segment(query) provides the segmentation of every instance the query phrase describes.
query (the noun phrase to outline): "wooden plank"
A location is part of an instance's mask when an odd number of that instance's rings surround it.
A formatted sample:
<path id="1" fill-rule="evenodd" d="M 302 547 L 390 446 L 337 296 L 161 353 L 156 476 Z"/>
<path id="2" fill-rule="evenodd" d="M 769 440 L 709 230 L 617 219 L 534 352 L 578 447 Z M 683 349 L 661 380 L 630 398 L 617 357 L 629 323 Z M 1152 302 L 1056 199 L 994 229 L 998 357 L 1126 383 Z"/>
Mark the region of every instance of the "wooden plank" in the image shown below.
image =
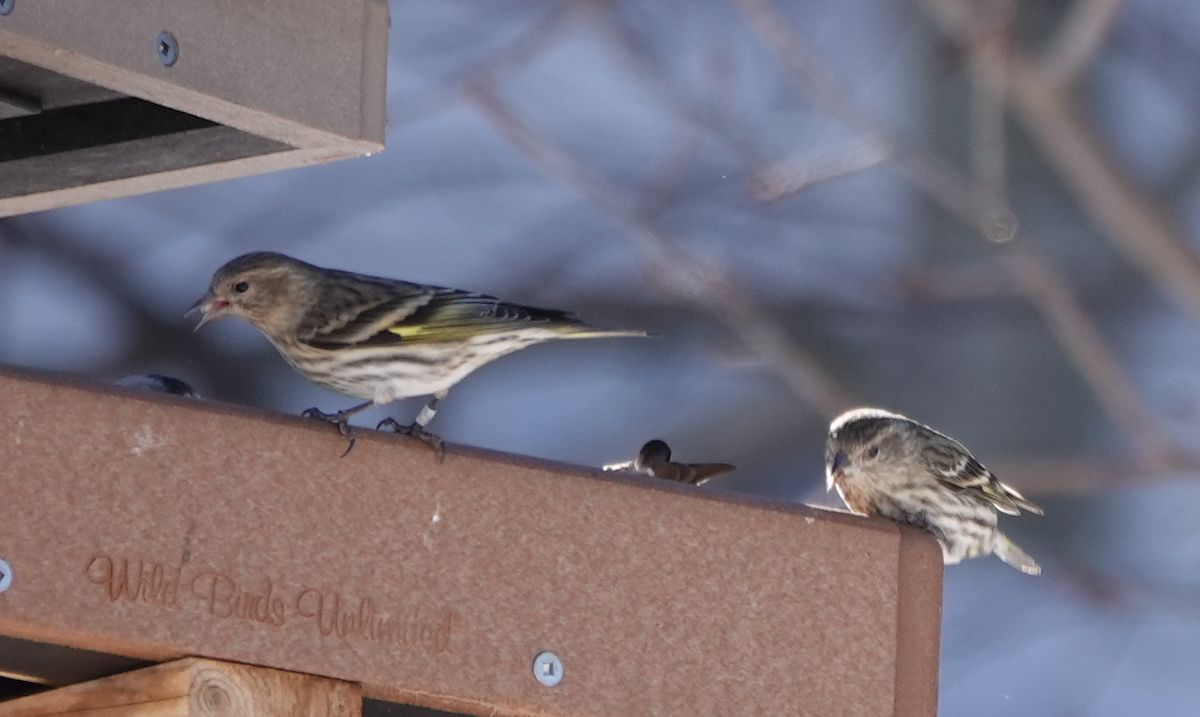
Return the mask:
<path id="1" fill-rule="evenodd" d="M 424 443 L 365 430 L 346 459 L 344 440 L 327 424 L 204 402 L 129 394 L 11 373 L 0 375 L 0 492 L 7 508 L 0 553 L 14 571 L 12 587 L 0 595 L 0 634 L 157 661 L 195 654 L 362 682 L 365 696 L 477 715 L 662 715 L 728 714 L 928 717 L 935 714 L 941 577 L 941 551 L 928 533 L 894 523 L 457 447 L 440 464 Z M 548 688 L 533 678 L 533 660 L 544 649 L 557 653 L 565 668 L 562 683 Z"/>
<path id="2" fill-rule="evenodd" d="M 386 0 L 324 0 L 319 3 L 296 3 L 289 0 L 248 0 L 236 3 L 197 3 L 186 0 L 59 0 L 16 3 L 11 14 L 0 17 L 0 204 L 0 217 L 78 203 L 177 187 L 374 153 L 384 148 L 388 13 Z M 175 64 L 164 66 L 155 50 L 159 33 L 167 29 L 176 37 L 179 53 Z M 182 131 L 179 121 L 190 116 L 216 125 Z M 159 108 L 149 114 L 137 101 Z"/>
<path id="3" fill-rule="evenodd" d="M 123 180 L 142 180 L 162 189 L 170 177 L 199 176 L 185 172 L 196 169 L 222 170 L 224 165 L 243 159 L 261 168 L 264 156 L 275 154 L 286 155 L 290 149 L 282 144 L 231 128 L 216 125 L 170 132 L 166 127 L 147 128 L 147 137 L 81 147 L 67 151 L 10 161 L 0 165 L 0 207 L 9 202 L 10 214 L 57 206 L 57 200 L 73 191 L 78 197 L 98 194 L 108 185 L 117 184 Z"/>
<path id="4" fill-rule="evenodd" d="M 126 98 L 45 110 L 0 121 L 0 163 L 160 136 L 216 126 L 214 122 L 135 98 Z"/>
<path id="5" fill-rule="evenodd" d="M 388 15 L 386 0 L 331 0 L 297 3 L 292 0 L 244 0 L 240 2 L 198 3 L 187 0 L 111 0 L 102 4 L 87 0 L 55 0 L 51 2 L 18 2 L 12 14 L 0 18 L 0 45 L 4 55 L 84 81 L 299 147 L 338 144 L 357 147 L 359 153 L 378 150 L 383 143 Z M 179 41 L 179 61 L 164 67 L 156 52 L 156 41 L 161 31 L 170 31 Z"/>
<path id="6" fill-rule="evenodd" d="M 44 717 L 69 714 L 75 717 L 216 717 L 224 715 L 243 717 L 292 717 L 297 714 L 318 717 L 356 717 L 361 714 L 361 694 L 358 686 L 348 682 L 258 667 L 204 659 L 187 658 L 0 703 L 0 717 Z"/>

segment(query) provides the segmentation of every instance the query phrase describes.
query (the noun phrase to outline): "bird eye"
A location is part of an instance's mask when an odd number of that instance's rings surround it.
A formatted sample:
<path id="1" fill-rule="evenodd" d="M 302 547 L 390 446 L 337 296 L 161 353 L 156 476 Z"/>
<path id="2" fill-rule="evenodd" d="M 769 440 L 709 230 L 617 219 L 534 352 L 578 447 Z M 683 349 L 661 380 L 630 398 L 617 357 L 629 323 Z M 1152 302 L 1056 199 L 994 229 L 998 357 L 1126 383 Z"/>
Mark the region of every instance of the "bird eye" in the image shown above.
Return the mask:
<path id="1" fill-rule="evenodd" d="M 879 453 L 879 447 L 876 445 L 872 445 L 867 449 L 866 454 L 868 458 L 873 459 L 877 457 Z"/>
<path id="2" fill-rule="evenodd" d="M 248 282 L 242 281 L 239 282 L 233 287 L 235 292 L 240 293 L 246 292 L 249 288 Z"/>

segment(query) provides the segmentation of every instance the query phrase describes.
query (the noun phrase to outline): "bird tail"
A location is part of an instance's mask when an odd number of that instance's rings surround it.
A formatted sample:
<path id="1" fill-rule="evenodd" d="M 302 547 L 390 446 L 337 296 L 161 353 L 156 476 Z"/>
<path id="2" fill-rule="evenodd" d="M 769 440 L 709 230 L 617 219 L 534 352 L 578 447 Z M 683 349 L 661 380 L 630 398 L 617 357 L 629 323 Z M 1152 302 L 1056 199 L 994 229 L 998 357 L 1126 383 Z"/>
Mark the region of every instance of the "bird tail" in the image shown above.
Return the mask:
<path id="1" fill-rule="evenodd" d="M 1001 533 L 997 533 L 997 537 L 993 552 L 1003 561 L 1029 575 L 1039 575 L 1041 571 L 1040 567 L 1033 559 L 1014 543 Z"/>

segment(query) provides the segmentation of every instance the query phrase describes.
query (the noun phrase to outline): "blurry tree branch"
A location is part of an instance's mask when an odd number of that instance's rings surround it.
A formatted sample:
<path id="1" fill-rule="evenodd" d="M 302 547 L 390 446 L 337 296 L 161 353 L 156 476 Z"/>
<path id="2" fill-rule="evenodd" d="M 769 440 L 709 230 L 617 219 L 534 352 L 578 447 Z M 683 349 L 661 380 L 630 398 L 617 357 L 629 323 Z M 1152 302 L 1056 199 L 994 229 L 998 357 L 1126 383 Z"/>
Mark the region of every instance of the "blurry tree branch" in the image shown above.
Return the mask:
<path id="1" fill-rule="evenodd" d="M 1009 69 L 1011 54 L 1003 31 L 1011 8 L 1007 2 L 984 3 L 979 13 L 965 13 L 955 0 L 924 0 L 928 3 L 953 6 L 954 18 L 972 55 L 972 76 L 978 90 L 973 96 L 972 119 L 975 130 L 973 153 L 976 181 L 968 181 L 946 166 L 939 166 L 918 150 L 905 144 L 877 119 L 855 105 L 819 65 L 772 0 L 733 0 L 747 21 L 784 66 L 800 89 L 824 110 L 872 140 L 894 148 L 893 157 L 898 167 L 927 195 L 995 245 L 1018 280 L 1025 296 L 1038 308 L 1069 360 L 1088 384 L 1102 407 L 1132 440 L 1141 459 L 1160 469 L 1180 463 L 1171 441 L 1160 428 L 1097 326 L 1086 314 L 1066 278 L 1052 266 L 1020 226 L 1005 196 L 1002 98 L 1012 78 Z M 1200 299 L 1200 273 L 1195 286 Z"/>
<path id="2" fill-rule="evenodd" d="M 866 139 L 842 148 L 815 156 L 799 156 L 755 171 L 749 179 L 749 191 L 754 201 L 765 202 L 775 201 L 789 195 L 797 193 L 815 185 L 874 167 L 890 158 L 891 146 L 874 139 Z"/>
<path id="3" fill-rule="evenodd" d="M 904 294 L 913 299 L 925 301 L 951 301 L 1021 297 L 1020 290 L 1011 271 L 997 268 L 994 264 L 980 265 L 908 267 L 900 272 L 899 287 Z"/>
<path id="4" fill-rule="evenodd" d="M 1112 163 L 1077 112 L 1069 87 L 1062 84 L 1056 75 L 1013 51 L 1005 65 L 1007 97 L 1026 128 L 1082 206 L 1115 242 L 1131 263 L 1139 267 L 1168 294 L 1174 296 L 1196 319 L 1200 321 L 1200 258 L 1180 231 L 1155 203 Z M 960 43 L 971 41 L 971 7 L 962 0 L 921 0 L 946 36 Z"/>
<path id="5" fill-rule="evenodd" d="M 1107 37 L 1122 4 L 1122 0 L 1075 0 L 1065 21 L 1041 60 L 1044 71 L 1060 85 L 1065 85 L 1075 80 L 1093 59 Z"/>
<path id="6" fill-rule="evenodd" d="M 1138 484 L 1161 473 L 1138 459 L 1126 456 L 1085 454 L 1070 456 L 1003 456 L 983 459 L 986 465 L 1005 482 L 1022 489 L 1026 495 L 1078 495 Z M 1175 467 L 1178 471 L 1200 472 L 1200 464 L 1193 461 Z"/>
<path id="7" fill-rule="evenodd" d="M 723 268 L 687 253 L 668 232 L 647 216 L 638 213 L 619 189 L 581 163 L 515 113 L 497 94 L 492 84 L 480 80 L 465 87 L 466 96 L 498 133 L 546 174 L 579 192 L 586 200 L 626 230 L 646 260 L 646 275 L 656 287 L 676 299 L 692 305 L 714 317 L 742 341 L 750 352 L 762 358 L 798 396 L 820 414 L 829 418 L 854 405 L 854 401 L 809 353 L 794 345 L 783 329 L 763 312 L 737 284 L 736 280 Z"/>
<path id="8" fill-rule="evenodd" d="M 389 109 L 388 126 L 397 127 L 417 121 L 441 111 L 460 100 L 463 87 L 481 77 L 488 77 L 497 80 L 514 74 L 542 55 L 561 35 L 578 9 L 577 3 L 563 2 L 554 4 L 552 9 L 538 22 L 500 49 L 490 54 L 485 58 L 442 80 L 431 88 L 408 99 L 399 110 Z"/>
<path id="9" fill-rule="evenodd" d="M 616 9 L 609 7 L 599 12 L 599 27 L 609 35 L 615 47 L 620 49 L 617 58 L 627 66 L 634 78 L 646 85 L 648 96 L 659 102 L 694 128 L 705 130 L 726 143 L 737 153 L 754 161 L 761 161 L 761 155 L 753 140 L 742 126 L 731 118 L 725 109 L 735 104 L 726 97 L 717 97 L 706 100 L 696 100 L 680 90 L 677 83 L 670 81 L 661 63 L 628 25 Z M 724 64 L 718 64 L 719 60 L 731 61 L 718 53 L 722 48 L 714 48 L 713 70 L 728 69 Z M 727 72 L 710 84 L 719 91 L 727 89 L 729 84 L 724 75 L 732 74 Z"/>

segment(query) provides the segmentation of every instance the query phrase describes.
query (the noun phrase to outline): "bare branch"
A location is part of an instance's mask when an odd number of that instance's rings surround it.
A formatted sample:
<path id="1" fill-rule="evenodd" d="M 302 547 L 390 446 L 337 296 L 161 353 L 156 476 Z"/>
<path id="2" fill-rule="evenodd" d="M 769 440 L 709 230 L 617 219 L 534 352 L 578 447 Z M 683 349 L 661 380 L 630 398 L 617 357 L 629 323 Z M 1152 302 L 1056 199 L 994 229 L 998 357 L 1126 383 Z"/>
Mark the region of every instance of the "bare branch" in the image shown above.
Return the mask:
<path id="1" fill-rule="evenodd" d="M 971 93 L 970 98 L 970 144 L 975 202 L 977 207 L 985 207 L 990 214 L 1003 215 L 1008 205 L 1004 94 L 1007 74 L 1007 57 L 1011 13 L 994 25 L 990 32 L 977 34 L 970 52 Z"/>
<path id="2" fill-rule="evenodd" d="M 1174 468 L 1174 472 L 1165 474 L 1147 466 L 1137 458 L 1103 455 L 1078 455 L 1074 456 L 1004 456 L 983 459 L 984 463 L 1003 481 L 1029 494 L 1038 496 L 1055 495 L 1081 495 L 1125 486 L 1140 485 L 1169 478 L 1179 478 L 1181 472 L 1192 473 L 1192 479 L 1200 478 L 1200 465 L 1194 461 L 1184 462 Z"/>
<path id="3" fill-rule="evenodd" d="M 1068 16 L 1040 62 L 1042 69 L 1051 80 L 1061 86 L 1074 81 L 1091 62 L 1108 36 L 1123 0 L 1076 0 Z"/>
<path id="4" fill-rule="evenodd" d="M 986 266 L 976 265 L 967 266 L 913 267 L 904 270 L 900 276 L 899 287 L 908 298 L 924 301 L 955 301 L 1021 297 L 1021 291 L 1011 272 L 990 264 Z"/>
<path id="5" fill-rule="evenodd" d="M 1140 190 L 1110 161 L 1078 114 L 1068 92 L 1055 79 L 1018 54 L 1013 54 L 1007 64 L 1007 97 L 1030 134 L 1046 155 L 1082 207 L 1125 254 L 1126 258 L 1138 267 L 1166 293 L 1175 297 L 1196 319 L 1200 321 L 1200 259 L 1188 240 L 1147 194 Z M 962 0 L 922 0 L 923 5 L 946 35 L 959 43 L 970 32 L 962 27 L 964 12 Z"/>
<path id="6" fill-rule="evenodd" d="M 739 124 L 731 119 L 725 109 L 733 104 L 723 97 L 696 100 L 682 92 L 676 83 L 669 81 L 662 66 L 622 20 L 615 8 L 609 7 L 600 16 L 598 27 L 612 39 L 611 45 L 619 49 L 615 57 L 625 65 L 633 77 L 645 85 L 649 97 L 659 102 L 664 108 L 685 120 L 694 129 L 705 129 L 740 155 L 756 162 L 762 157 L 751 135 Z M 711 69 L 715 80 L 710 84 L 719 92 L 728 91 L 735 75 L 727 67 L 714 62 Z M 723 48 L 714 48 L 714 57 L 729 61 L 729 51 L 723 57 L 716 54 Z"/>
<path id="7" fill-rule="evenodd" d="M 1005 243 L 1003 256 L 1026 295 L 1038 308 L 1060 345 L 1107 412 L 1132 438 L 1139 455 L 1147 464 L 1162 469 L 1175 462 L 1173 444 L 1157 425 L 1128 376 L 1107 344 L 1100 330 L 1084 311 L 1067 280 L 1018 228 L 1011 241 Z M 972 87 L 971 106 L 972 152 L 976 204 L 995 216 L 1011 214 L 1007 201 L 1004 123 L 1007 76 L 1009 18 L 1005 17 L 990 32 L 976 33 L 970 55 Z"/>
<path id="8" fill-rule="evenodd" d="M 462 87 L 482 77 L 487 77 L 496 80 L 515 74 L 536 59 L 558 40 L 576 10 L 576 3 L 560 2 L 536 24 L 513 41 L 484 59 L 444 79 L 427 91 L 417 94 L 401 105 L 399 110 L 389 110 L 388 126 L 397 127 L 415 122 L 445 109 L 461 99 Z"/>
<path id="9" fill-rule="evenodd" d="M 816 184 L 849 175 L 875 166 L 887 160 L 891 155 L 891 146 L 878 139 L 867 139 L 837 150 L 814 156 L 796 157 L 758 170 L 749 178 L 749 191 L 754 201 L 771 202 L 804 190 Z"/>
<path id="10" fill-rule="evenodd" d="M 1004 255 L 1031 301 L 1036 305 L 1071 362 L 1087 383 L 1105 411 L 1125 430 L 1134 443 L 1138 456 L 1147 469 L 1168 470 L 1179 464 L 1181 459 L 1179 453 L 1152 415 L 1132 381 L 1108 345 L 1099 329 L 1086 314 L 1067 281 L 1031 243 L 1022 237 Z"/>
<path id="11" fill-rule="evenodd" d="M 810 52 L 770 0 L 734 0 L 747 20 L 788 71 L 797 85 L 830 114 L 870 137 L 881 137 L 895 148 L 895 162 L 926 194 L 999 247 L 1028 299 L 1038 308 L 1063 350 L 1111 418 L 1122 427 L 1134 443 L 1141 459 L 1158 468 L 1179 464 L 1178 453 L 1157 424 L 1103 336 L 1084 311 L 1068 282 L 1031 243 L 1005 200 L 1002 97 L 1012 77 L 1010 54 L 1000 34 L 1011 8 L 1007 2 L 992 3 L 977 9 L 957 0 L 923 0 L 936 9 L 938 19 L 955 27 L 955 38 L 972 49 L 972 73 L 978 90 L 972 112 L 978 136 L 974 150 L 979 182 L 962 181 L 951 169 L 937 166 L 919 152 L 902 144 L 874 118 L 858 109 L 814 61 Z"/>
<path id="12" fill-rule="evenodd" d="M 490 82 L 476 82 L 465 88 L 466 96 L 498 133 L 549 176 L 573 188 L 594 206 L 623 227 L 641 251 L 647 262 L 646 275 L 657 288 L 706 312 L 722 323 L 743 342 L 751 353 L 762 357 L 799 397 L 827 419 L 854 405 L 855 401 L 828 375 L 815 358 L 792 343 L 784 330 L 766 316 L 723 268 L 695 257 L 683 250 L 669 233 L 650 219 L 631 209 L 632 203 L 621 196 L 621 192 L 523 120 L 498 96 Z"/>

